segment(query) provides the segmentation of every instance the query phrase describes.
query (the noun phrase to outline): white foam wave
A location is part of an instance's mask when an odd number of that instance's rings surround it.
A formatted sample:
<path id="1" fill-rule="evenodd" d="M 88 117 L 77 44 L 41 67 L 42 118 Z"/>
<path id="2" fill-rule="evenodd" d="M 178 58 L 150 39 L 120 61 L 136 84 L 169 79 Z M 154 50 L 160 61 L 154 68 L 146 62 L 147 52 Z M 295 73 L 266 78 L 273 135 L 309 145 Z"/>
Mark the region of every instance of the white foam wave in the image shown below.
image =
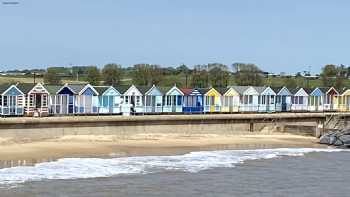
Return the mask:
<path id="1" fill-rule="evenodd" d="M 53 179 L 71 179 L 90 178 L 107 177 L 124 174 L 135 174 L 148 173 L 171 170 L 176 170 L 194 173 L 213 168 L 226 168 L 233 167 L 238 164 L 248 160 L 269 159 L 281 156 L 301 156 L 306 153 L 315 152 L 334 152 L 345 151 L 341 149 L 325 149 L 303 148 L 282 148 L 278 149 L 237 150 L 206 151 L 192 152 L 187 154 L 174 156 L 149 156 L 129 157 L 105 159 L 99 158 L 68 158 L 62 159 L 52 162 L 39 163 L 33 166 L 22 166 L 0 169 L 0 184 L 10 184 Z"/>

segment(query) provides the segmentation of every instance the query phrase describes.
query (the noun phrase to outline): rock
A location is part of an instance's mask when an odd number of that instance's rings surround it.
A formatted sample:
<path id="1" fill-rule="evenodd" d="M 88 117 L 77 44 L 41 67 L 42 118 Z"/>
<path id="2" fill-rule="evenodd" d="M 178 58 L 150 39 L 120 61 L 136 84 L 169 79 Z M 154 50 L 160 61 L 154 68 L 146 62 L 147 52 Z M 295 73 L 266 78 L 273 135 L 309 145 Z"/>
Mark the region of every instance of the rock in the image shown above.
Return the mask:
<path id="1" fill-rule="evenodd" d="M 319 143 L 324 144 L 336 146 L 350 146 L 350 129 L 349 129 L 338 130 L 340 131 L 331 132 L 327 133 L 320 137 L 320 139 Z"/>

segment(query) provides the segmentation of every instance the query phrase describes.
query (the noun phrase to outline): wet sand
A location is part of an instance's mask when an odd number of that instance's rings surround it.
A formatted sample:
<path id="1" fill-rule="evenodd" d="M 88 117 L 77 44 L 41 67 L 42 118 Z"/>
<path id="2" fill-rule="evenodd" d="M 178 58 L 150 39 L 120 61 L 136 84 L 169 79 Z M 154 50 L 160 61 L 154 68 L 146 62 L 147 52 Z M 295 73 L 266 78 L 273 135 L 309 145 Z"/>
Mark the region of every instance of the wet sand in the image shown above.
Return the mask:
<path id="1" fill-rule="evenodd" d="M 10 138 L 6 139 L 0 139 L 0 161 L 3 167 L 19 165 L 29 165 L 40 162 L 70 157 L 114 157 L 144 155 L 170 155 L 181 154 L 193 151 L 208 150 L 239 149 L 272 148 L 297 147 L 325 147 L 317 143 L 317 139 L 313 137 L 278 133 L 270 134 L 221 135 L 203 134 L 193 135 L 167 134 L 154 133 L 152 134 L 138 134 L 122 139 L 112 135 L 77 135 L 65 136 L 61 138 L 50 139 L 39 141 L 16 141 Z"/>

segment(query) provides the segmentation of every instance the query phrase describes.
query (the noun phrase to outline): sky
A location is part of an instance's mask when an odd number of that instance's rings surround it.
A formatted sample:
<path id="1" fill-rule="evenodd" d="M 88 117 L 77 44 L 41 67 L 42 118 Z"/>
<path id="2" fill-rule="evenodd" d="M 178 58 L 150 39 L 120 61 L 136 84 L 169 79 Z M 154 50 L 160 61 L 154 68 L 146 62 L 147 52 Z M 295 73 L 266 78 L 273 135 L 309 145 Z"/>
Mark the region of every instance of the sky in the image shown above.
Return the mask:
<path id="1" fill-rule="evenodd" d="M 10 0 L 20 2 L 16 5 L 0 4 L 0 70 L 36 68 L 45 68 L 49 66 L 92 65 L 102 66 L 108 63 L 117 63 L 127 67 L 139 63 L 158 64 L 164 66 L 177 66 L 183 64 L 190 66 L 217 62 L 229 65 L 236 62 L 253 63 L 265 71 L 294 73 L 310 69 L 314 73 L 318 73 L 325 64 L 338 64 L 350 65 L 349 49 L 350 45 L 350 1 L 343 0 L 230 0 L 84 0 Z"/>

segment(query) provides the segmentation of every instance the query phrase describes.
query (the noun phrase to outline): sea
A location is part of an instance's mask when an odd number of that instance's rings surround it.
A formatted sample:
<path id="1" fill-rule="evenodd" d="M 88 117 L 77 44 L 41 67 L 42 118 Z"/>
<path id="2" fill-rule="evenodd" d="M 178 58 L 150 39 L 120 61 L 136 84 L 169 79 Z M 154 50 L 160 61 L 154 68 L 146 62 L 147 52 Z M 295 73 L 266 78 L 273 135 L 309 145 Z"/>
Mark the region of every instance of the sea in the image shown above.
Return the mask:
<path id="1" fill-rule="evenodd" d="M 191 152 L 183 155 L 163 156 L 142 156 L 111 158 L 64 158 L 49 162 L 38 163 L 33 166 L 20 166 L 0 169 L 0 197 L 28 197 L 32 196 L 39 197 L 91 197 L 104 196 L 123 197 L 127 196 L 172 197 L 193 196 L 214 197 L 218 196 L 227 197 L 237 196 L 280 197 L 294 196 L 307 197 L 338 197 L 350 196 L 350 151 L 346 149 L 324 148 L 276 148 L 272 149 L 238 150 L 223 150 Z"/>

